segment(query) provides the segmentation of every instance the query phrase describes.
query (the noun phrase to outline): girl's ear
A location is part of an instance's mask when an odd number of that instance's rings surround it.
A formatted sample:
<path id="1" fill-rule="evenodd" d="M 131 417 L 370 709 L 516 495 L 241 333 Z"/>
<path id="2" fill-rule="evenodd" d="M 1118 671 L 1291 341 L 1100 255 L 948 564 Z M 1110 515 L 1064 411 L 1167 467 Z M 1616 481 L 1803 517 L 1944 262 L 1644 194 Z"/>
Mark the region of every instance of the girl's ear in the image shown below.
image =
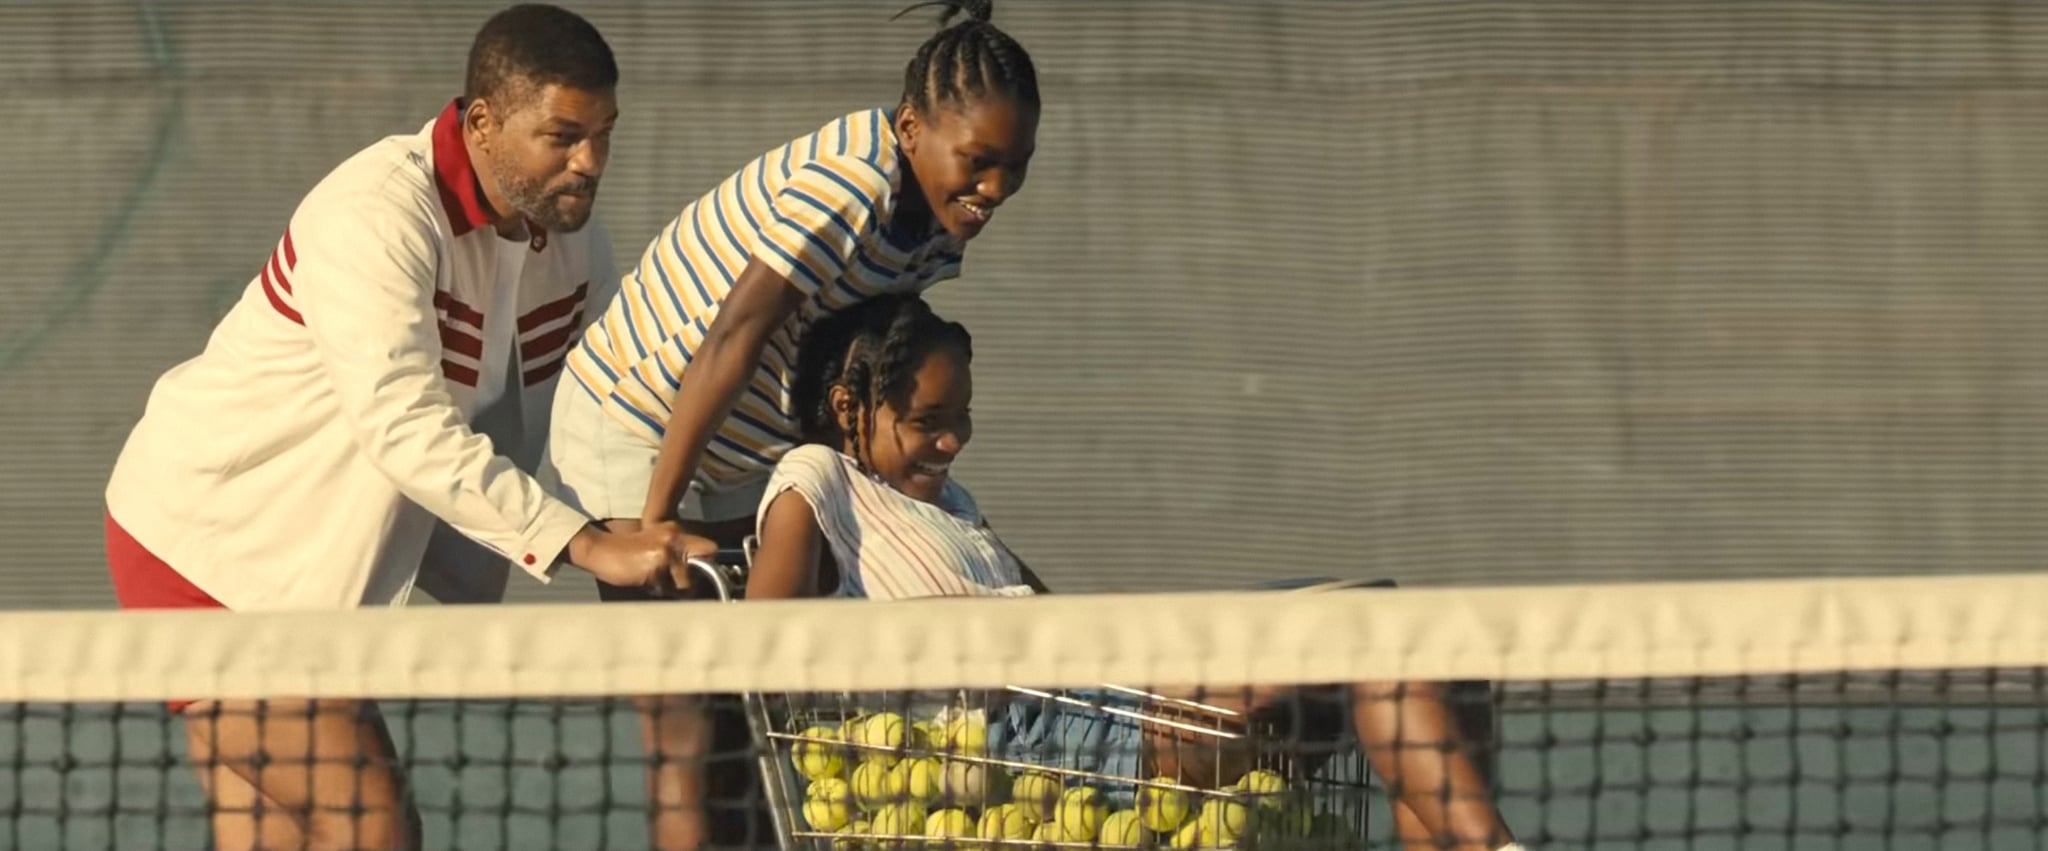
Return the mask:
<path id="1" fill-rule="evenodd" d="M 836 425 L 842 434 L 853 435 L 855 428 L 856 405 L 851 391 L 842 384 L 835 384 L 828 390 L 828 400 Z"/>
<path id="2" fill-rule="evenodd" d="M 907 102 L 899 106 L 894 123 L 899 146 L 906 156 L 915 153 L 922 130 L 922 120 L 916 109 Z"/>

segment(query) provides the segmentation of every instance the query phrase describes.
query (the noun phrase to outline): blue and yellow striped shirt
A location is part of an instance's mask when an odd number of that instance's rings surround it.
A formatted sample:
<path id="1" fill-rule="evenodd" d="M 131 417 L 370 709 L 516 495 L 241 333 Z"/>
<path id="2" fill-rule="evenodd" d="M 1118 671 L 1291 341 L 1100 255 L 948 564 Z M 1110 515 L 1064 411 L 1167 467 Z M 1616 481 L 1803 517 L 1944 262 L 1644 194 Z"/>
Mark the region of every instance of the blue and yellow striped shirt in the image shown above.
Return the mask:
<path id="1" fill-rule="evenodd" d="M 682 376 L 738 275 L 752 258 L 758 258 L 808 295 L 803 308 L 769 340 L 751 383 L 708 446 L 698 472 L 717 484 L 741 483 L 761 478 L 798 439 L 791 389 L 800 335 L 816 318 L 880 294 L 921 290 L 959 274 L 962 246 L 943 232 L 921 241 L 890 226 L 902 166 L 889 110 L 873 109 L 849 114 L 758 158 L 686 208 L 652 240 L 637 267 L 622 277 L 620 292 L 566 360 L 570 379 L 598 399 L 616 425 L 658 445 Z"/>

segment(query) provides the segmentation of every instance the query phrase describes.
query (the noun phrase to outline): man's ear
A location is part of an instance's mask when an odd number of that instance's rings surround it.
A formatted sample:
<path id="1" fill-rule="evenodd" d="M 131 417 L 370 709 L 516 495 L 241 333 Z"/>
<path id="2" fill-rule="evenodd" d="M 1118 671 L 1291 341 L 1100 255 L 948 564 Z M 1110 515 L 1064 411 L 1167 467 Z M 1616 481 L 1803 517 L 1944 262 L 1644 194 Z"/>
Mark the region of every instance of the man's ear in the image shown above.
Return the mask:
<path id="1" fill-rule="evenodd" d="M 480 98 L 467 103 L 462 118 L 462 125 L 465 133 L 477 143 L 479 147 L 488 150 L 493 137 L 502 125 L 502 121 L 489 101 Z"/>

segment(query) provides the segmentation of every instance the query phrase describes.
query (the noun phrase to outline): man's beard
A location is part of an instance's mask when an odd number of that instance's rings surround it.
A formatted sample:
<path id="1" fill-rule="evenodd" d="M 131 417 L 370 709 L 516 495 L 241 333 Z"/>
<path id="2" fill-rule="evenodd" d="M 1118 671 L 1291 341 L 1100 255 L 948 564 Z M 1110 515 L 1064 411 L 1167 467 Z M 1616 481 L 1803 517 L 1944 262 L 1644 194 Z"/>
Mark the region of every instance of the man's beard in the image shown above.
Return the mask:
<path id="1" fill-rule="evenodd" d="M 513 210 L 551 233 L 572 233 L 580 230 L 587 224 L 593 210 L 597 184 L 596 180 L 570 179 L 550 188 L 540 181 L 508 176 L 501 179 L 504 196 Z M 565 208 L 561 203 L 563 196 L 572 193 L 583 195 L 580 204 Z M 511 174 L 511 169 L 501 169 L 499 174 Z"/>

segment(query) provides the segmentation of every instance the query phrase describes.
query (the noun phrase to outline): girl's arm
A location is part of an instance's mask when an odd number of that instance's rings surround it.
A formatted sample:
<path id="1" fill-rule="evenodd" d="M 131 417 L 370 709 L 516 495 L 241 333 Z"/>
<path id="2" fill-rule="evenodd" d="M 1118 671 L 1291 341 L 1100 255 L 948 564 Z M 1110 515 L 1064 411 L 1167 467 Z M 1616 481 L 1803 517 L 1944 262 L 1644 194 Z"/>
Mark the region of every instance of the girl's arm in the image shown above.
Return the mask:
<path id="1" fill-rule="evenodd" d="M 746 597 L 751 600 L 796 598 L 818 596 L 817 575 L 823 544 L 823 535 L 811 505 L 799 491 L 791 489 L 782 491 L 771 503 L 761 519 L 758 548 L 754 556 L 746 584 Z"/>
<path id="2" fill-rule="evenodd" d="M 642 513 L 643 522 L 670 518 L 706 447 L 755 372 L 768 339 L 794 315 L 809 297 L 837 281 L 858 250 L 861 236 L 877 226 L 876 209 L 892 190 L 890 177 L 873 162 L 849 157 L 826 157 L 806 163 L 791 173 L 764 218 L 756 251 L 736 279 L 687 366 L 679 384 Z"/>
<path id="3" fill-rule="evenodd" d="M 675 396 L 640 518 L 644 526 L 671 519 L 688 482 L 695 474 L 704 449 L 754 375 L 769 337 L 795 314 L 807 296 L 768 265 L 755 258 L 741 273 L 688 365 Z"/>

